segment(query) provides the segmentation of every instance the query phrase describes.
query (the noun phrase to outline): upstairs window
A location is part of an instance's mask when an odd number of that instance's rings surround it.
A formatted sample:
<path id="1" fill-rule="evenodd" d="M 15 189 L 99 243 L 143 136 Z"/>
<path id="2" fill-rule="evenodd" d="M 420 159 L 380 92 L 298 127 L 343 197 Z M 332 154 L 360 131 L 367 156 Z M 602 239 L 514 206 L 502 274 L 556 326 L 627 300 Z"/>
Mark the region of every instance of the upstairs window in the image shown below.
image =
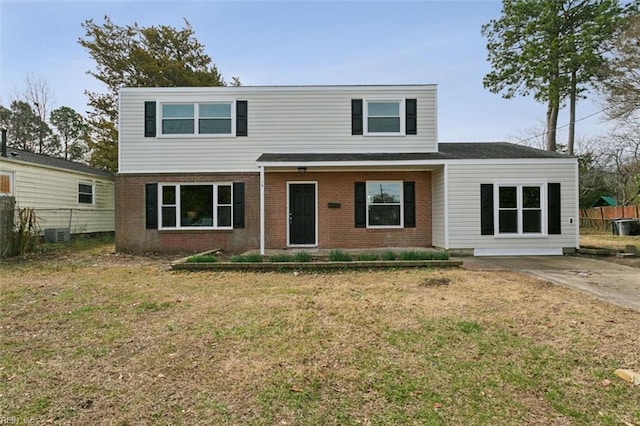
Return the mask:
<path id="1" fill-rule="evenodd" d="M 365 134 L 372 135 L 401 135 L 405 133 L 405 119 L 404 102 L 399 100 L 393 101 L 379 101 L 367 101 L 365 104 Z"/>
<path id="2" fill-rule="evenodd" d="M 213 102 L 211 103 L 166 103 L 161 105 L 161 130 L 163 135 L 207 135 L 232 136 L 234 133 L 234 102 Z"/>
<path id="3" fill-rule="evenodd" d="M 94 204 L 94 187 L 92 183 L 86 182 L 80 182 L 78 185 L 78 202 L 81 204 Z"/>
<path id="4" fill-rule="evenodd" d="M 162 107 L 162 134 L 194 134 L 194 104 L 164 104 Z"/>

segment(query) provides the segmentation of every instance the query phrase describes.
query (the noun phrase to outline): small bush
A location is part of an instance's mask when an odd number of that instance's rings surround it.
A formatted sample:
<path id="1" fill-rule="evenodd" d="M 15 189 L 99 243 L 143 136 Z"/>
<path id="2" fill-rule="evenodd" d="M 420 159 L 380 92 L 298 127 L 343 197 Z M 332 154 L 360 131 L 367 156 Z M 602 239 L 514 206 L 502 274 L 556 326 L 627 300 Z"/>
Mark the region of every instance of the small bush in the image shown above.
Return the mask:
<path id="1" fill-rule="evenodd" d="M 372 253 L 361 253 L 356 256 L 357 261 L 376 261 L 380 259 L 380 256 L 376 254 Z"/>
<path id="2" fill-rule="evenodd" d="M 391 261 L 396 260 L 397 257 L 395 253 L 394 252 L 389 250 L 384 252 L 380 255 L 381 260 L 387 261 Z"/>
<path id="3" fill-rule="evenodd" d="M 398 260 L 405 260 L 409 261 L 414 260 L 448 260 L 449 256 L 448 252 L 433 252 L 414 250 L 410 250 L 406 251 L 402 251 L 398 256 Z"/>
<path id="4" fill-rule="evenodd" d="M 294 254 L 293 258 L 294 262 L 310 262 L 313 260 L 312 255 L 306 252 L 298 252 Z"/>
<path id="5" fill-rule="evenodd" d="M 230 262 L 235 263 L 261 263 L 263 260 L 262 256 L 258 253 L 249 253 L 251 254 L 243 255 L 237 255 L 233 256 L 230 258 Z"/>
<path id="6" fill-rule="evenodd" d="M 195 255 L 190 257 L 185 261 L 188 263 L 213 263 L 217 262 L 217 258 L 213 255 Z"/>
<path id="7" fill-rule="evenodd" d="M 277 254 L 279 255 L 274 255 L 269 257 L 269 262 L 292 262 L 294 261 L 294 257 L 290 255 L 284 254 Z"/>
<path id="8" fill-rule="evenodd" d="M 333 250 L 329 252 L 328 259 L 331 261 L 352 261 L 352 256 L 348 253 L 344 251 L 340 250 Z"/>

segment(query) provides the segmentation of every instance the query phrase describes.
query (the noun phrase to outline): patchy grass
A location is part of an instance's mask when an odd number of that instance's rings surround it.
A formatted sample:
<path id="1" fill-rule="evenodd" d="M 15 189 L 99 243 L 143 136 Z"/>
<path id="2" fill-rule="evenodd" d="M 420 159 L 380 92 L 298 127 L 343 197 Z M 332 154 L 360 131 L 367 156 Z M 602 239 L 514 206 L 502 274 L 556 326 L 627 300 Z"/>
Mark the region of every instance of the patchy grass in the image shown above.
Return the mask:
<path id="1" fill-rule="evenodd" d="M 612 425 L 640 423 L 639 388 L 617 378 L 612 372 L 617 368 L 640 370 L 637 327 L 640 314 L 514 272 L 472 272 L 461 270 L 414 270 L 309 274 L 279 273 L 184 273 L 167 271 L 166 262 L 109 254 L 107 249 L 100 254 L 10 263 L 0 268 L 0 406 L 2 416 L 40 424 L 247 424 L 251 425 L 364 424 L 577 424 Z"/>
<path id="2" fill-rule="evenodd" d="M 581 247 L 596 248 L 601 248 L 619 251 L 624 251 L 627 245 L 635 245 L 640 251 L 640 236 L 623 236 L 600 233 L 591 233 L 583 234 L 581 229 L 580 242 Z"/>

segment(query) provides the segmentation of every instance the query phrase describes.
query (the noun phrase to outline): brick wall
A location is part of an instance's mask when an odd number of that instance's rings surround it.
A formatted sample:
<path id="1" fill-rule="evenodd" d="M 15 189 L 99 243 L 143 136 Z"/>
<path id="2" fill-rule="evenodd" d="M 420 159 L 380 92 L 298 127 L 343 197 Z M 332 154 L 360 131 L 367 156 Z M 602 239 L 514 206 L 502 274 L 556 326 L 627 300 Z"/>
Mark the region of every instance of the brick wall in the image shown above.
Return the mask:
<path id="1" fill-rule="evenodd" d="M 431 173 L 423 171 L 405 172 L 343 172 L 265 173 L 265 192 L 266 248 L 281 249 L 287 247 L 286 230 L 289 221 L 286 215 L 286 189 L 288 181 L 302 182 L 307 181 L 317 181 L 318 197 L 318 242 L 320 248 L 419 247 L 432 246 L 431 225 Z M 414 181 L 416 185 L 416 227 L 401 229 L 376 229 L 354 228 L 354 183 L 367 180 L 393 180 Z M 340 208 L 328 208 L 328 202 L 340 203 Z"/>
<path id="2" fill-rule="evenodd" d="M 153 175 L 118 175 L 115 181 L 116 203 L 116 222 L 115 226 L 116 250 L 138 252 L 145 251 L 186 252 L 197 252 L 214 249 L 222 249 L 233 252 L 238 252 L 259 247 L 259 175 L 251 173 L 243 174 L 189 174 Z M 177 231 L 147 230 L 145 226 L 145 183 L 162 183 L 163 182 L 245 182 L 245 228 L 230 230 L 185 230 Z"/>

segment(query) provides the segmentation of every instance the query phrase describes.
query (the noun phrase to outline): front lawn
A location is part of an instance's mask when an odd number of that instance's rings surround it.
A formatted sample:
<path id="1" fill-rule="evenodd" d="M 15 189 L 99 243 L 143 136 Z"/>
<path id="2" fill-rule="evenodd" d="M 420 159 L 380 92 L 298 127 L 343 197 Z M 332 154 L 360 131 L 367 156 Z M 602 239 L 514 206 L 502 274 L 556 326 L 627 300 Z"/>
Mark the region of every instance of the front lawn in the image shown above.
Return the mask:
<path id="1" fill-rule="evenodd" d="M 110 254 L 111 248 L 5 264 L 0 270 L 0 410 L 4 419 L 59 424 L 246 424 L 265 425 L 352 424 L 636 424 L 640 422 L 640 389 L 615 377 L 615 368 L 639 370 L 638 331 L 640 313 L 601 302 L 581 293 L 550 285 L 518 273 L 453 270 L 422 270 L 326 273 L 263 273 L 213 272 L 190 273 L 170 271 L 165 261 Z"/>

